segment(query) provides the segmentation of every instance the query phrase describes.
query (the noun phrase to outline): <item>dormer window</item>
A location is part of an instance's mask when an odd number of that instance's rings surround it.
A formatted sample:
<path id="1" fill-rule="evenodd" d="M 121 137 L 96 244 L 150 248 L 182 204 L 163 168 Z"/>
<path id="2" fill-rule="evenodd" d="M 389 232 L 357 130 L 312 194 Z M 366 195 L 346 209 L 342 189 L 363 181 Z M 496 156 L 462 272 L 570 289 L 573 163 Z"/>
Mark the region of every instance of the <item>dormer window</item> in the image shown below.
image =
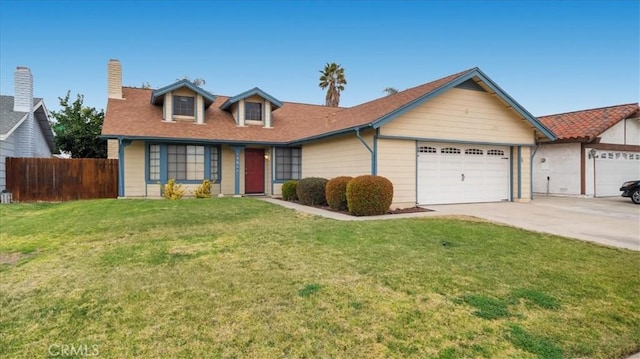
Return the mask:
<path id="1" fill-rule="evenodd" d="M 195 98 L 188 96 L 179 96 L 175 95 L 173 99 L 173 114 L 179 116 L 188 116 L 193 117 L 195 113 Z"/>
<path id="2" fill-rule="evenodd" d="M 262 105 L 261 103 L 249 102 L 245 102 L 245 120 L 250 121 L 262 121 Z"/>

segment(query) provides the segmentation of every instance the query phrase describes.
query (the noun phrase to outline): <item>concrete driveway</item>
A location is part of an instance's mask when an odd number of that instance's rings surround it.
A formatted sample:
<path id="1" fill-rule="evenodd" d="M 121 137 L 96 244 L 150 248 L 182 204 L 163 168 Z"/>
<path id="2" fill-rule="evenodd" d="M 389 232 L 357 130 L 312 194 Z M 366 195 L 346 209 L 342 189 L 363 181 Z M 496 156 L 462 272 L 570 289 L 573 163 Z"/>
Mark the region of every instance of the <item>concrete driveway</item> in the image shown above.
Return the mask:
<path id="1" fill-rule="evenodd" d="M 590 241 L 606 245 L 640 251 L 640 205 L 635 205 L 627 198 L 618 197 L 596 198 L 554 197 L 538 196 L 529 203 L 516 203 L 512 202 L 496 203 L 466 204 L 424 206 L 441 214 L 453 214 L 473 216 L 530 230 L 548 233 Z"/>

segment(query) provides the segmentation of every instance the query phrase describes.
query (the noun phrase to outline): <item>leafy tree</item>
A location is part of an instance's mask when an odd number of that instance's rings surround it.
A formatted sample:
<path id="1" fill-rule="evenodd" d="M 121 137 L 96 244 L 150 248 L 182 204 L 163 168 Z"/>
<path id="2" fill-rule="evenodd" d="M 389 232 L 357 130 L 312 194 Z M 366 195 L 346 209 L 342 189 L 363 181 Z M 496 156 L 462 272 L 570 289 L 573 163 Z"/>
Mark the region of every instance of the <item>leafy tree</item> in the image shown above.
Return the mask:
<path id="1" fill-rule="evenodd" d="M 83 106 L 84 95 L 78 94 L 75 101 L 70 102 L 70 92 L 67 92 L 66 96 L 59 99 L 62 111 L 52 111 L 51 114 L 55 121 L 52 125 L 55 135 L 55 142 L 59 149 L 63 151 L 67 151 L 71 153 L 72 158 L 107 158 L 107 147 L 106 140 L 100 138 L 104 117 L 104 110 L 99 111 L 92 107 L 87 107 Z"/>
<path id="2" fill-rule="evenodd" d="M 186 80 L 190 82 L 196 86 L 200 87 L 206 84 L 206 82 L 205 80 L 201 78 L 197 78 L 192 80 L 187 76 L 183 76 L 182 78 L 177 79 L 177 81 L 184 80 Z"/>
<path id="3" fill-rule="evenodd" d="M 344 75 L 344 69 L 339 65 L 335 63 L 327 63 L 324 68 L 325 69 L 318 71 L 321 73 L 319 86 L 323 89 L 327 89 L 325 104 L 326 106 L 337 107 L 339 106 L 340 96 L 341 91 L 343 91 L 347 82 Z"/>
<path id="4" fill-rule="evenodd" d="M 384 89 L 383 92 L 385 92 L 387 96 L 395 94 L 399 92 L 396 88 L 390 87 L 388 87 Z"/>

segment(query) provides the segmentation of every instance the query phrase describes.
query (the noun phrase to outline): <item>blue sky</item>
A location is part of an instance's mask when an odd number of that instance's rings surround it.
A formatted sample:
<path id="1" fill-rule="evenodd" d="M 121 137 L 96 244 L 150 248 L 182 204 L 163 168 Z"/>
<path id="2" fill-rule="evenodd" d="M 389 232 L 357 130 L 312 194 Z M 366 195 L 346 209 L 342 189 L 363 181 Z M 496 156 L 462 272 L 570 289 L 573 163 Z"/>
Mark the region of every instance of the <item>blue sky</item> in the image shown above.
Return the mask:
<path id="1" fill-rule="evenodd" d="M 382 96 L 385 87 L 405 89 L 457 72 L 477 66 L 535 116 L 639 101 L 640 86 L 640 1 L 364 1 L 343 2 L 245 1 L 221 2 L 197 1 L 0 1 L 0 93 L 13 95 L 13 73 L 16 66 L 29 66 L 34 76 L 35 95 L 44 98 L 49 109 L 59 109 L 57 98 L 69 91 L 86 95 L 84 104 L 101 109 L 106 107 L 106 68 L 109 58 L 119 59 L 123 67 L 123 85 L 138 86 L 147 81 L 155 88 L 165 86 L 184 76 L 206 79 L 205 89 L 215 94 L 234 95 L 257 86 L 282 101 L 324 104 L 324 93 L 318 86 L 319 71 L 328 61 L 343 65 L 348 82 L 341 98 L 341 106 L 352 106 Z"/>

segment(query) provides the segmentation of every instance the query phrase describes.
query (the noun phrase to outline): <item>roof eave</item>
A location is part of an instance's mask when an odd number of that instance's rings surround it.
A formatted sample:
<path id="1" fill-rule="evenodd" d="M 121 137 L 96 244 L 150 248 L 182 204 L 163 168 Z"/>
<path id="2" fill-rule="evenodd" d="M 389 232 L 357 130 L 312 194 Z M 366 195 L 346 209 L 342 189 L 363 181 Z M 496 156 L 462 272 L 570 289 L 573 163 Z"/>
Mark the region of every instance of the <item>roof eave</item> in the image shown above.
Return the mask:
<path id="1" fill-rule="evenodd" d="M 215 144 L 246 145 L 258 144 L 263 145 L 286 146 L 290 143 L 287 141 L 266 141 L 244 140 L 207 139 L 195 138 L 179 138 L 155 136 L 144 136 L 116 134 L 104 134 L 99 136 L 100 138 L 107 139 L 139 140 L 177 143 L 204 144 Z"/>
<path id="2" fill-rule="evenodd" d="M 477 77 L 481 80 L 493 91 L 499 96 L 535 128 L 551 140 L 555 140 L 556 136 L 547 128 L 523 107 L 503 90 L 478 68 L 473 68 L 466 73 L 448 82 L 383 116 L 375 120 L 370 123 L 374 128 L 378 128 L 419 105 L 435 97 L 467 80 Z"/>

